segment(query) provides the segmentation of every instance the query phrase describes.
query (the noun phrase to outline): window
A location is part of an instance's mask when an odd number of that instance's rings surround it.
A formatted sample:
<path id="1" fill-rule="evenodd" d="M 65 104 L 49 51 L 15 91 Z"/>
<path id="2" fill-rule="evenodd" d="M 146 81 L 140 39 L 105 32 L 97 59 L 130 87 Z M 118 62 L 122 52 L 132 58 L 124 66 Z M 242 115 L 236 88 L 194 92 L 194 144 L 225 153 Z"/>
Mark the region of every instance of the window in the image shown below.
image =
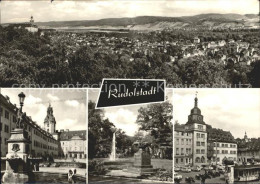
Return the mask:
<path id="1" fill-rule="evenodd" d="M 200 134 L 199 133 L 196 134 L 198 139 L 199 137 L 200 139 Z"/>
<path id="2" fill-rule="evenodd" d="M 201 151 L 201 154 L 205 154 L 205 150 L 203 148 Z"/>
<path id="3" fill-rule="evenodd" d="M 176 164 L 178 164 L 178 158 L 176 158 Z"/>
<path id="4" fill-rule="evenodd" d="M 0 113 L 2 117 L 3 115 L 3 110 L 0 106 Z"/>
<path id="5" fill-rule="evenodd" d="M 201 134 L 201 138 L 205 138 L 205 134 Z"/>
<path id="6" fill-rule="evenodd" d="M 226 151 L 222 150 L 222 154 L 226 153 L 224 152 Z"/>
<path id="7" fill-rule="evenodd" d="M 198 140 L 196 143 L 197 146 L 200 146 L 200 142 Z"/>
<path id="8" fill-rule="evenodd" d="M 181 162 L 183 162 L 183 158 L 181 158 Z"/>
<path id="9" fill-rule="evenodd" d="M 200 149 L 196 149 L 196 154 L 200 154 Z"/>
<path id="10" fill-rule="evenodd" d="M 5 145 L 7 145 L 7 139 L 5 137 Z"/>
<path id="11" fill-rule="evenodd" d="M 4 131 L 7 133 L 9 133 L 9 126 L 7 125 L 4 126 Z"/>
<path id="12" fill-rule="evenodd" d="M 176 148 L 176 155 L 179 155 L 179 148 Z"/>
<path id="13" fill-rule="evenodd" d="M 0 131 L 2 131 L 2 123 L 0 123 Z"/>
<path id="14" fill-rule="evenodd" d="M 8 119 L 9 119 L 9 112 L 7 111 L 5 111 L 5 118 Z"/>
<path id="15" fill-rule="evenodd" d="M 184 145 L 184 139 L 181 139 L 181 144 Z"/>
<path id="16" fill-rule="evenodd" d="M 181 155 L 184 155 L 184 148 L 181 148 Z"/>
<path id="17" fill-rule="evenodd" d="M 176 144 L 179 145 L 179 139 L 176 139 Z"/>
<path id="18" fill-rule="evenodd" d="M 201 142 L 201 146 L 205 146 L 205 142 Z"/>
<path id="19" fill-rule="evenodd" d="M 16 116 L 13 116 L 13 122 L 16 123 L 17 119 L 16 120 Z"/>
<path id="20" fill-rule="evenodd" d="M 190 144 L 189 143 L 187 138 L 186 141 L 186 145 Z"/>
<path id="21" fill-rule="evenodd" d="M 198 125 L 198 129 L 200 130 L 203 130 L 203 125 Z"/>
<path id="22" fill-rule="evenodd" d="M 222 147 L 225 147 L 224 143 L 223 145 L 222 143 Z"/>

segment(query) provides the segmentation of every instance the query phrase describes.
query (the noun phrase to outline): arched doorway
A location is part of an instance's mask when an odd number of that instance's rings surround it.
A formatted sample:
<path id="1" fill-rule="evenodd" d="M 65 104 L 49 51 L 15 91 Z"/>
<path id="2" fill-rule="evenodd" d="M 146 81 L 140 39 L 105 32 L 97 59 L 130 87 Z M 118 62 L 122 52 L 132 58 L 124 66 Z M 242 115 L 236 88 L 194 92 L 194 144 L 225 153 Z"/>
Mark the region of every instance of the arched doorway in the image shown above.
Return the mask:
<path id="1" fill-rule="evenodd" d="M 200 158 L 198 156 L 195 160 L 196 163 L 200 163 Z"/>

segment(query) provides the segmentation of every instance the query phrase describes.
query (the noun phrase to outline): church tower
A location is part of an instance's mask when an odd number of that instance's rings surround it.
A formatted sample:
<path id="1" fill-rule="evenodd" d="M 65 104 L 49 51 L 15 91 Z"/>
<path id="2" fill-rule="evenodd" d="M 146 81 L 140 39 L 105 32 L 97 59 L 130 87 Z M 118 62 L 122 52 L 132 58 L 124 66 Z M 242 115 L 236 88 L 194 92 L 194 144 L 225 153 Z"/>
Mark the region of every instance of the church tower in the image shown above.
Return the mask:
<path id="1" fill-rule="evenodd" d="M 247 144 L 248 140 L 248 137 L 246 132 L 245 131 L 244 140 Z"/>
<path id="2" fill-rule="evenodd" d="M 34 24 L 34 20 L 33 16 L 31 16 L 30 21 L 31 24 Z"/>
<path id="3" fill-rule="evenodd" d="M 44 121 L 44 129 L 48 132 L 52 134 L 55 133 L 56 129 L 56 122 L 55 118 L 53 114 L 53 107 L 52 109 L 51 104 L 49 104 L 49 107 L 47 109 L 47 114 Z"/>
<path id="4" fill-rule="evenodd" d="M 196 96 L 194 100 L 194 108 L 190 110 L 192 111 L 188 117 L 188 121 L 185 125 L 185 127 L 186 131 L 192 133 L 192 161 L 193 165 L 202 165 L 207 163 L 207 139 L 206 124 L 203 119 L 203 114 L 202 116 L 201 111 L 198 107 L 198 102 L 197 93 Z"/>

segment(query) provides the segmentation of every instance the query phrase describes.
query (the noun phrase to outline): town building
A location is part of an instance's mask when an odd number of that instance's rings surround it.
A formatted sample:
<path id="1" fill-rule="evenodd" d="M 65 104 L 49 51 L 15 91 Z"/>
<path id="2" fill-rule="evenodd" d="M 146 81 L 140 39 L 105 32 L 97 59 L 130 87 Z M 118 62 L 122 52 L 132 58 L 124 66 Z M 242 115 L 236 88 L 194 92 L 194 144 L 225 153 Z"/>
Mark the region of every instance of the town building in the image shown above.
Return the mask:
<path id="1" fill-rule="evenodd" d="M 53 135 L 41 128 L 37 123 L 32 120 L 32 118 L 26 115 L 25 118 L 24 124 L 24 128 L 28 135 L 28 139 L 29 139 L 31 143 L 29 147 L 29 152 L 31 155 L 36 157 L 41 156 L 47 157 L 48 156 L 57 157 L 58 155 L 58 140 L 54 139 Z M 15 129 L 16 127 L 17 115 L 18 109 L 15 104 L 11 104 L 9 97 L 1 95 L 0 93 L 0 100 L 1 108 L 0 106 L 1 118 L 1 157 L 5 157 L 7 153 L 7 143 L 6 141 L 10 138 L 11 134 L 11 131 Z"/>
<path id="2" fill-rule="evenodd" d="M 209 125 L 204 122 L 204 118 L 201 111 L 198 107 L 198 100 L 197 95 L 194 102 L 194 107 L 192 108 L 186 124 L 180 124 L 176 123 L 174 127 L 174 163 L 179 166 L 188 165 L 203 165 L 216 162 L 217 163 L 222 163 L 222 161 L 226 159 L 236 161 L 237 159 L 237 145 L 235 140 L 231 133 L 223 130 L 213 128 Z"/>
<path id="3" fill-rule="evenodd" d="M 35 33 L 39 31 L 38 26 L 35 25 L 34 22 L 33 16 L 31 16 L 29 23 L 29 25 L 28 23 L 26 27 L 25 25 L 25 29 L 29 31 L 30 32 Z"/>
<path id="4" fill-rule="evenodd" d="M 208 159 L 213 162 L 216 163 L 222 164 L 223 161 L 227 159 L 228 160 L 237 161 L 237 144 L 234 138 L 231 133 L 231 132 L 213 128 L 210 126 L 207 127 L 208 137 Z"/>
<path id="5" fill-rule="evenodd" d="M 56 130 L 56 120 L 54 115 L 53 109 L 50 104 L 47 110 L 47 114 L 44 120 L 44 127 L 42 128 L 35 122 L 34 122 L 30 116 L 25 115 L 25 120 L 24 129 L 28 134 L 28 138 L 31 143 L 29 146 L 29 152 L 32 157 L 46 157 L 50 156 L 54 158 L 76 158 L 81 159 L 86 158 L 86 130 L 75 131 L 63 130 L 60 131 Z M 11 135 L 11 131 L 16 128 L 17 115 L 18 109 L 15 104 L 11 104 L 9 97 L 0 94 L 0 98 L 1 128 L 1 157 L 5 157 L 7 153 L 7 141 Z"/>
<path id="6" fill-rule="evenodd" d="M 66 158 L 70 158 L 85 159 L 87 156 L 86 150 L 87 152 L 86 145 L 87 145 L 86 138 L 86 132 L 85 130 L 79 131 L 73 131 L 65 130 L 67 131 L 61 130 L 59 135 L 59 139 L 61 146 L 61 151 L 62 151 L 61 155 Z"/>
<path id="7" fill-rule="evenodd" d="M 243 140 L 237 139 L 238 149 L 238 161 L 239 163 L 256 162 L 260 162 L 260 138 L 248 138 L 247 134 L 245 133 Z"/>
<path id="8" fill-rule="evenodd" d="M 174 152 L 175 158 L 174 156 L 175 164 L 180 165 L 187 165 L 192 163 L 192 133 L 188 132 L 185 131 L 185 129 L 184 125 L 176 124 L 175 123 L 174 130 Z"/>

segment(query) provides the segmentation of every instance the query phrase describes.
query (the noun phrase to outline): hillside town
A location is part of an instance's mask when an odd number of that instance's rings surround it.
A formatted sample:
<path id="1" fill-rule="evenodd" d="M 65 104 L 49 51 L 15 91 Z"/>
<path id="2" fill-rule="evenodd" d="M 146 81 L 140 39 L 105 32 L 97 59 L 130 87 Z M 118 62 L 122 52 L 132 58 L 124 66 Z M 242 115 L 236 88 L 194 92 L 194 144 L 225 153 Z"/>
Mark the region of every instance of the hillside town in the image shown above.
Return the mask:
<path id="1" fill-rule="evenodd" d="M 162 78 L 166 79 L 167 83 L 172 86 L 181 85 L 208 85 L 213 88 L 216 83 L 220 88 L 222 83 L 234 87 L 239 84 L 244 84 L 245 86 L 257 87 L 259 84 L 258 78 L 259 74 L 260 47 L 258 35 L 258 29 L 228 29 L 196 31 L 182 30 L 174 30 L 152 31 L 145 32 L 141 31 L 102 30 L 82 29 L 74 29 L 46 28 L 38 27 L 34 22 L 32 15 L 28 23 L 20 24 L 12 24 L 2 27 L 3 37 L 1 42 L 5 43 L 8 39 L 9 44 L 3 46 L 3 51 L 8 50 L 1 55 L 2 77 L 6 81 L 2 81 L 4 86 L 11 86 L 15 81 L 20 84 L 19 80 L 25 80 L 24 85 L 28 79 L 19 79 L 14 75 L 8 75 L 5 66 L 16 67 L 17 63 L 24 64 L 19 61 L 13 63 L 7 62 L 10 57 L 16 60 L 23 58 L 27 58 L 28 62 L 36 61 L 31 65 L 27 65 L 28 69 L 25 75 L 23 69 L 17 71 L 18 73 L 22 72 L 32 83 L 43 83 L 46 87 L 54 83 L 60 84 L 67 83 L 76 83 L 92 85 L 100 83 L 103 77 L 122 78 Z M 54 71 L 62 69 L 63 73 L 58 73 Z M 30 42 L 30 47 L 22 46 L 29 44 L 26 42 Z M 47 80 L 46 76 L 46 72 L 50 74 Z M 11 51 L 9 47 L 16 48 Z M 47 66 L 52 66 L 50 71 Z M 25 41 L 29 36 L 30 40 Z"/>

